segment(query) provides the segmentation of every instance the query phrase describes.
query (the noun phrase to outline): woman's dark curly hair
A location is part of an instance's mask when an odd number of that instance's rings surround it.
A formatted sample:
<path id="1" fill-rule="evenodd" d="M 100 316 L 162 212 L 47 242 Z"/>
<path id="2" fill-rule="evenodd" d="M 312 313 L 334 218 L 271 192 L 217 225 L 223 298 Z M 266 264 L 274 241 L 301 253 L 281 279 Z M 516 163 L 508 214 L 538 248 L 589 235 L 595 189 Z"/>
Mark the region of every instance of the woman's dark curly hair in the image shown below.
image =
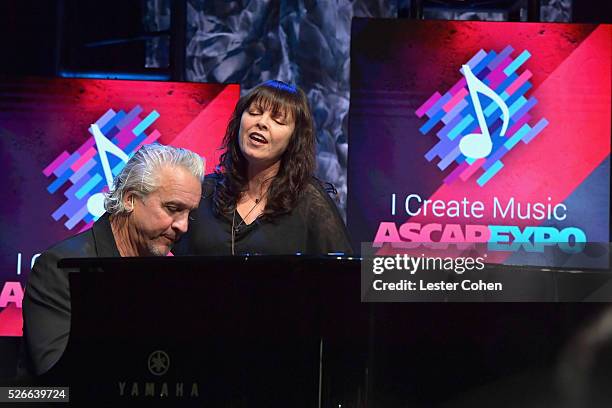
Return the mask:
<path id="1" fill-rule="evenodd" d="M 273 115 L 291 115 L 295 122 L 295 128 L 288 145 L 281 158 L 278 172 L 271 182 L 267 191 L 267 201 L 261 219 L 271 220 L 280 215 L 290 212 L 296 205 L 297 201 L 305 187 L 314 175 L 315 167 L 315 139 L 312 117 L 305 94 L 301 89 L 275 80 L 269 80 L 258 86 L 239 100 L 229 121 L 223 141 L 224 152 L 220 157 L 220 164 L 216 171 L 220 178 L 213 199 L 215 212 L 229 216 L 234 211 L 242 193 L 248 189 L 248 163 L 239 146 L 239 130 L 242 113 L 254 103 L 262 109 L 271 111 Z"/>

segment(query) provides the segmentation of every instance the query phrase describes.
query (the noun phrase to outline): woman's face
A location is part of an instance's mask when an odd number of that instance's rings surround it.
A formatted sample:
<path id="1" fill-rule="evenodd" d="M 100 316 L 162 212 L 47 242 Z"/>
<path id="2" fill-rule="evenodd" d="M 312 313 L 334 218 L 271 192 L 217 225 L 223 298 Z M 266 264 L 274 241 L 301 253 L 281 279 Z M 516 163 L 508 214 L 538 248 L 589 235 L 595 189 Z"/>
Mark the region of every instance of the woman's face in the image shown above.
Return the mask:
<path id="1" fill-rule="evenodd" d="M 283 115 L 275 115 L 269 110 L 263 109 L 257 102 L 253 102 L 243 113 L 241 117 L 239 132 L 239 145 L 243 154 L 251 165 L 260 165 L 269 166 L 279 161 L 282 155 L 285 151 L 295 128 L 295 121 L 292 115 L 288 112 Z"/>

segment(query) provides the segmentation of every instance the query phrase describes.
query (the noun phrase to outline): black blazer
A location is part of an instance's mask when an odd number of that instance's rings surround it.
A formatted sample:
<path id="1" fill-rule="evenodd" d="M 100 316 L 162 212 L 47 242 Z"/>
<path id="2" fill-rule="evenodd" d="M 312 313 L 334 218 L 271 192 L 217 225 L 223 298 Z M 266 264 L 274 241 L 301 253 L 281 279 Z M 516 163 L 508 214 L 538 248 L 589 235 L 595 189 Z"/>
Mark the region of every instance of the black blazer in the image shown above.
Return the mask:
<path id="1" fill-rule="evenodd" d="M 46 372 L 60 359 L 67 345 L 70 329 L 71 306 L 68 274 L 79 270 L 60 269 L 57 265 L 59 260 L 66 258 L 91 257 L 120 257 L 111 228 L 108 214 L 104 214 L 90 229 L 57 244 L 41 254 L 36 260 L 29 277 L 23 301 L 23 339 L 17 369 L 18 378 L 27 378 L 33 375 L 40 375 Z"/>

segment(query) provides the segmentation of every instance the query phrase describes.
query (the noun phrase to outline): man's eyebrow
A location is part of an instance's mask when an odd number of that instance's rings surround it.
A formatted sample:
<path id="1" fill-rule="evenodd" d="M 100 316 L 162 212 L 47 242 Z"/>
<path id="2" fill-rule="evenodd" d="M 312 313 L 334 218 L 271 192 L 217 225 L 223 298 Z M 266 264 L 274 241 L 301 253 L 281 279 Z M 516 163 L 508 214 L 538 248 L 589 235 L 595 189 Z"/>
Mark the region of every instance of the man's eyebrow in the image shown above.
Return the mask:
<path id="1" fill-rule="evenodd" d="M 168 200 L 170 201 L 164 201 L 163 204 L 166 205 L 170 205 L 175 206 L 179 208 L 188 208 L 188 206 L 184 203 L 180 201 L 172 200 Z"/>
<path id="2" fill-rule="evenodd" d="M 191 212 L 199 207 L 199 201 L 198 204 L 194 207 L 190 207 L 185 203 L 181 201 L 171 200 L 162 203 L 165 205 L 173 205 L 179 208 L 184 209 L 189 209 Z"/>

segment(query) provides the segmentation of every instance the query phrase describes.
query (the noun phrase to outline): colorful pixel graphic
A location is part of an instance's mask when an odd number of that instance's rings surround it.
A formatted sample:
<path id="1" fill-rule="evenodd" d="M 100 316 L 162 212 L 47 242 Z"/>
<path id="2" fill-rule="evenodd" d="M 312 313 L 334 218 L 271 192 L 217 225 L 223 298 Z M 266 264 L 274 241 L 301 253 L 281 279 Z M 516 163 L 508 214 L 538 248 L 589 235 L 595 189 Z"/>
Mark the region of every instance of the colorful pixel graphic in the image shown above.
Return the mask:
<path id="1" fill-rule="evenodd" d="M 481 167 L 483 171 L 475 182 L 481 187 L 503 168 L 502 158 L 520 141 L 526 144 L 535 138 L 549 123 L 543 117 L 532 127 L 528 123 L 533 117 L 528 113 L 538 102 L 534 96 L 526 98 L 526 93 L 532 86 L 529 80 L 533 74 L 528 70 L 517 73 L 522 64 L 530 58 L 530 53 L 526 49 L 514 60 L 511 55 L 514 49 L 509 45 L 499 54 L 492 50 L 488 53 L 481 49 L 466 64 L 482 86 L 492 91 L 500 97 L 509 112 L 509 118 L 505 117 L 499 104 L 492 100 L 477 107 L 473 103 L 474 90 L 469 88 L 463 67 L 460 71 L 465 75 L 443 96 L 437 91 L 422 105 L 415 111 L 419 119 L 425 115 L 430 119 L 418 129 L 424 136 L 441 122 L 442 126 L 436 134 L 440 141 L 424 155 L 430 163 L 435 157 L 439 157 L 438 168 L 443 171 L 453 163 L 458 164 L 444 180 L 445 185 L 459 180 L 468 181 Z M 485 157 L 477 158 L 465 157 L 460 147 L 460 141 L 464 136 L 474 133 L 481 133 L 489 133 L 492 144 L 491 152 Z M 481 129 L 479 115 L 486 124 L 486 129 Z M 482 97 L 483 102 L 488 99 Z"/>
<path id="2" fill-rule="evenodd" d="M 111 176 L 116 176 L 125 165 L 127 158 L 131 157 L 142 145 L 154 142 L 162 135 L 156 129 L 149 132 L 145 132 L 160 115 L 154 110 L 143 119 L 139 116 L 143 110 L 138 104 L 127 114 L 122 110 L 116 112 L 111 108 L 95 122 L 101 132 L 100 137 L 108 139 L 115 149 L 115 153 L 97 143 L 92 126 L 88 131 L 93 135 L 72 154 L 64 151 L 43 170 L 43 174 L 49 178 L 52 174 L 57 177 L 47 188 L 49 193 L 54 194 L 66 184 L 72 184 L 63 192 L 67 200 L 51 215 L 57 222 L 64 216 L 69 217 L 64 226 L 71 230 L 81 221 L 86 222 L 81 231 L 89 228 L 100 215 L 92 210 L 92 201 L 99 201 L 100 193 L 108 190 L 109 177 L 105 174 L 104 166 L 106 161 L 110 166 Z"/>

